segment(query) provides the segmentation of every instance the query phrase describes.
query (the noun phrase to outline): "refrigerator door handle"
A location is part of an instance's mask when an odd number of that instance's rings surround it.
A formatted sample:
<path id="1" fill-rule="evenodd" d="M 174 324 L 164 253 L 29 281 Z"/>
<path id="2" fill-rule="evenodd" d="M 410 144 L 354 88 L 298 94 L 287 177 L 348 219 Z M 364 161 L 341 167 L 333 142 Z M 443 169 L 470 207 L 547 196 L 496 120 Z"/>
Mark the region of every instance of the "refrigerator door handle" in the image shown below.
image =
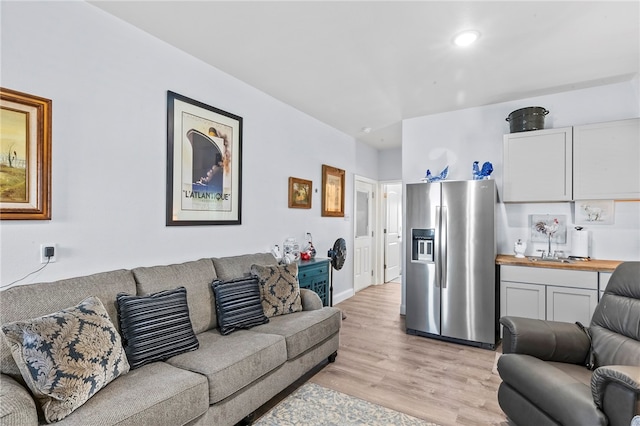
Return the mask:
<path id="1" fill-rule="evenodd" d="M 447 256 L 448 222 L 447 207 L 441 207 L 440 216 L 440 251 L 439 256 L 440 262 L 440 266 L 441 288 L 447 288 Z"/>
<path id="2" fill-rule="evenodd" d="M 435 207 L 435 212 L 436 228 L 434 253 L 435 259 L 435 273 L 434 286 L 438 289 L 441 285 L 441 277 L 442 269 L 440 251 L 440 240 L 441 216 L 441 209 L 440 205 Z"/>

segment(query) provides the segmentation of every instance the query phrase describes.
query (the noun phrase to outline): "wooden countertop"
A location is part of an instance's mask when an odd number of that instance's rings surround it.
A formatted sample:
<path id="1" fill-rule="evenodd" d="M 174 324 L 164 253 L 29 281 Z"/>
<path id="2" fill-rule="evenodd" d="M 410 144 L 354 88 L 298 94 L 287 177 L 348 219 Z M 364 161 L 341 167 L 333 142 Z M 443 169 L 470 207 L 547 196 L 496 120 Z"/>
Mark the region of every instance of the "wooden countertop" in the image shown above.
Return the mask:
<path id="1" fill-rule="evenodd" d="M 522 258 L 517 258 L 513 255 L 505 255 L 501 254 L 496 256 L 496 265 L 503 265 L 524 266 L 535 267 L 574 270 L 580 270 L 604 272 L 612 272 L 623 261 L 611 260 L 602 260 L 592 259 L 584 261 L 580 260 L 571 261 L 571 263 L 566 263 L 538 260 L 532 260 L 528 257 Z"/>

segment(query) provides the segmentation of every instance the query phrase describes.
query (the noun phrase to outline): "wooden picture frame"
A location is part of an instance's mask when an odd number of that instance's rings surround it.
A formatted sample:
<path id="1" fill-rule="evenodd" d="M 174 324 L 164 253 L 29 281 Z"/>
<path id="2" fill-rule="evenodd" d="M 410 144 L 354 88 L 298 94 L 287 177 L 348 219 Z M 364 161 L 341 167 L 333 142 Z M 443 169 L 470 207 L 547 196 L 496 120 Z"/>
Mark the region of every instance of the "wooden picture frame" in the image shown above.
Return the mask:
<path id="1" fill-rule="evenodd" d="M 167 99 L 167 171 L 166 226 L 187 225 L 241 225 L 242 178 L 242 130 L 243 118 L 175 93 L 168 90 Z"/>
<path id="2" fill-rule="evenodd" d="M 322 216 L 335 217 L 344 217 L 345 189 L 345 170 L 322 164 Z"/>
<path id="3" fill-rule="evenodd" d="M 312 181 L 293 177 L 289 177 L 288 194 L 288 208 L 295 208 L 310 209 L 312 206 Z"/>
<path id="4" fill-rule="evenodd" d="M 51 220 L 51 115 L 52 100 L 0 87 L 0 123 L 0 188 L 0 220 Z"/>

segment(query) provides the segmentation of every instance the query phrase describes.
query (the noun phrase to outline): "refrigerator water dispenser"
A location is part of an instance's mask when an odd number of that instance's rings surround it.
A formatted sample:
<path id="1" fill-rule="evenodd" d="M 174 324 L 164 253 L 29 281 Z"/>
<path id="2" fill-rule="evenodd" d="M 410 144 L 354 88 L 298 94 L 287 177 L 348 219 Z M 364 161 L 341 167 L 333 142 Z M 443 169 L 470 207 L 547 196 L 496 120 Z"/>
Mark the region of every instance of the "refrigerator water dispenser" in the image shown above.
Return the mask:
<path id="1" fill-rule="evenodd" d="M 412 229 L 412 261 L 423 262 L 434 262 L 434 247 L 435 229 Z"/>

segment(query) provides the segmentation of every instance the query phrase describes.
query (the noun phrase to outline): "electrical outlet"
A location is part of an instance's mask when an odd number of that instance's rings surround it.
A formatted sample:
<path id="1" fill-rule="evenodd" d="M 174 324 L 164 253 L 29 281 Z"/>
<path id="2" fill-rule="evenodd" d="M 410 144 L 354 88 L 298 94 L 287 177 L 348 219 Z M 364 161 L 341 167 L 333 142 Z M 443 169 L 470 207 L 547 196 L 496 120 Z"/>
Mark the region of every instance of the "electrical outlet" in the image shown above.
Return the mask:
<path id="1" fill-rule="evenodd" d="M 45 244 L 40 244 L 40 260 L 42 264 L 48 263 L 52 263 L 56 262 L 57 258 L 58 251 L 57 244 L 53 243 L 49 243 Z"/>

